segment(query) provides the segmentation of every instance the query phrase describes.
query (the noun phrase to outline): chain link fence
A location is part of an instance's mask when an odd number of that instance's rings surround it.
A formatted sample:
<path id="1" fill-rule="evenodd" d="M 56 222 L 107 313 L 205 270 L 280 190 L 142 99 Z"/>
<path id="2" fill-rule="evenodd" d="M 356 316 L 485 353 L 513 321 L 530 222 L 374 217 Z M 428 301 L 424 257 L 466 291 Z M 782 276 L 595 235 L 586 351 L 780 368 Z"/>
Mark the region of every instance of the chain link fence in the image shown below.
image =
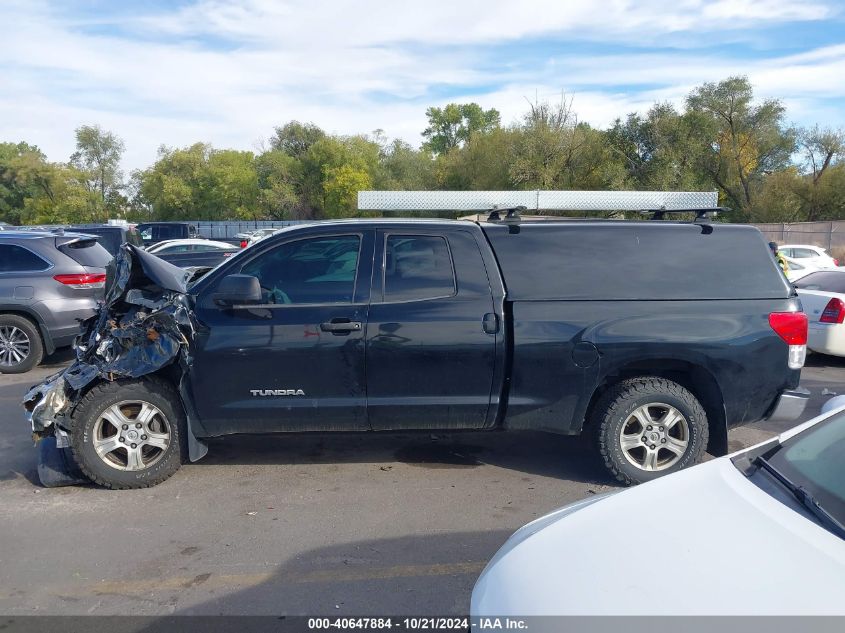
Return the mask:
<path id="1" fill-rule="evenodd" d="M 754 224 L 763 233 L 767 240 L 776 242 L 780 245 L 787 244 L 802 244 L 813 245 L 825 248 L 832 256 L 841 259 L 845 259 L 845 221 L 827 221 L 823 222 L 781 223 Z"/>

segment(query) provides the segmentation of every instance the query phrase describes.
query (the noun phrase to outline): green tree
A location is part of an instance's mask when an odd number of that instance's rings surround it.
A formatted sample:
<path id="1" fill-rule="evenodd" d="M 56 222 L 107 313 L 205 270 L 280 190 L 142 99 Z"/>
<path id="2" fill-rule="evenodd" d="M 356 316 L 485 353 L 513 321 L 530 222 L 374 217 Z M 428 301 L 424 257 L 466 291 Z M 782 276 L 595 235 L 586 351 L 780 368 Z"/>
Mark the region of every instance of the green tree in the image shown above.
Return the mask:
<path id="1" fill-rule="evenodd" d="M 443 108 L 431 107 L 426 110 L 429 125 L 421 134 L 426 140 L 423 147 L 435 154 L 442 154 L 467 142 L 474 133 L 487 133 L 500 126 L 500 113 L 494 109 L 484 110 L 476 103 L 461 104 L 451 103 Z"/>
<path id="2" fill-rule="evenodd" d="M 140 184 L 138 194 L 142 205 L 149 209 L 151 219 L 160 220 L 211 219 L 205 207 L 204 191 L 208 184 L 207 173 L 208 160 L 212 150 L 211 146 L 203 143 L 197 143 L 187 148 L 177 149 L 161 146 L 155 163 L 139 175 Z"/>
<path id="3" fill-rule="evenodd" d="M 515 187 L 525 189 L 598 188 L 607 186 L 610 172 L 604 173 L 602 161 L 611 162 L 612 156 L 606 137 L 586 124 L 579 124 L 570 100 L 563 98 L 557 105 L 544 102 L 531 103 L 529 112 L 525 115 L 515 143 L 510 171 L 511 180 Z"/>
<path id="4" fill-rule="evenodd" d="M 303 173 L 301 162 L 281 150 L 272 150 L 263 153 L 256 158 L 255 165 L 258 179 L 259 193 L 259 203 L 263 217 L 270 219 L 307 219 L 310 215 L 310 211 L 304 201 L 301 193 Z"/>
<path id="5" fill-rule="evenodd" d="M 721 191 L 726 201 L 737 211 L 736 219 L 747 218 L 765 175 L 785 169 L 796 146 L 794 131 L 785 126 L 785 109 L 780 101 L 770 99 L 758 104 L 753 103 L 753 88 L 746 77 L 731 77 L 718 83 L 706 83 L 694 90 L 687 98 L 687 123 L 695 139 L 694 147 L 698 148 L 697 166 Z"/>
<path id="6" fill-rule="evenodd" d="M 805 188 L 806 178 L 795 166 L 791 166 L 764 176 L 762 182 L 749 210 L 749 220 L 757 222 L 793 222 L 802 220 L 804 213 L 804 201 L 799 193 Z"/>
<path id="7" fill-rule="evenodd" d="M 147 208 L 154 219 L 166 220 L 191 219 L 221 220 L 233 218 L 259 218 L 259 185 L 253 152 L 230 150 L 215 150 L 209 144 L 198 143 L 183 149 L 160 148 L 159 157 L 154 165 L 139 175 L 138 195 L 141 206 Z"/>
<path id="8" fill-rule="evenodd" d="M 203 197 L 207 211 L 213 217 L 219 218 L 260 219 L 262 215 L 258 202 L 259 194 L 258 176 L 255 165 L 255 158 L 252 152 L 232 150 L 215 150 L 209 155 L 207 171 L 208 188 Z"/>
<path id="9" fill-rule="evenodd" d="M 293 120 L 280 127 L 276 127 L 274 135 L 270 141 L 271 147 L 295 158 L 302 158 L 313 144 L 326 137 L 325 132 L 313 123 L 303 123 Z"/>
<path id="10" fill-rule="evenodd" d="M 520 131 L 520 136 L 514 148 L 514 158 L 510 170 L 512 182 L 520 189 L 553 189 L 563 183 L 563 174 L 569 170 L 573 156 L 579 150 L 580 142 L 576 134 L 577 117 L 572 109 L 572 102 L 563 98 L 559 104 L 553 105 L 547 102 L 530 102 L 530 110 L 524 115 Z"/>
<path id="11" fill-rule="evenodd" d="M 816 126 L 798 131 L 798 144 L 805 176 L 796 188 L 796 193 L 803 201 L 804 220 L 813 221 L 829 217 L 830 211 L 836 204 L 835 188 L 830 187 L 828 175 L 832 167 L 835 167 L 845 151 L 845 133 L 841 130 L 825 129 Z"/>
<path id="12" fill-rule="evenodd" d="M 357 191 L 372 189 L 372 180 L 370 174 L 365 170 L 349 164 L 344 164 L 337 167 L 330 167 L 325 170 L 324 189 L 324 212 L 327 217 L 334 218 L 353 216 L 357 214 Z"/>
<path id="13" fill-rule="evenodd" d="M 91 212 L 96 208 L 96 195 L 87 189 L 83 174 L 74 168 L 63 164 L 47 162 L 45 155 L 36 147 L 23 143 L 1 143 L 0 148 L 0 216 L 5 221 L 15 224 L 48 224 L 93 221 L 100 220 L 99 215 Z"/>
<path id="14" fill-rule="evenodd" d="M 341 181 L 345 186 L 354 181 L 363 183 L 365 173 L 369 183 L 375 182 L 381 168 L 380 163 L 381 148 L 377 143 L 365 136 L 328 136 L 314 143 L 302 159 L 303 177 L 302 193 L 317 218 L 327 213 L 336 214 L 345 206 L 339 202 L 344 197 L 339 195 Z M 331 181 L 335 182 L 329 186 L 331 197 L 325 185 Z M 344 166 L 349 168 L 342 171 L 337 171 Z"/>
<path id="15" fill-rule="evenodd" d="M 120 194 L 123 186 L 120 163 L 125 147 L 123 141 L 113 133 L 103 130 L 99 125 L 87 126 L 76 128 L 76 151 L 70 156 L 70 164 L 83 175 L 85 184 L 90 192 L 99 194 L 90 198 L 92 208 L 90 214 L 94 217 L 102 215 L 104 221 L 109 213 L 119 213 L 124 199 Z"/>
<path id="16" fill-rule="evenodd" d="M 437 157 L 436 164 L 437 185 L 441 188 L 452 190 L 506 190 L 514 187 L 510 172 L 516 144 L 522 135 L 518 129 L 498 128 L 488 133 L 475 133 L 464 147 L 454 148 L 450 151 Z"/>
<path id="17" fill-rule="evenodd" d="M 713 186 L 709 178 L 702 175 L 696 164 L 698 151 L 686 118 L 676 111 L 673 105 L 666 103 L 656 103 L 645 116 L 634 113 L 628 115 L 624 122 L 618 118 L 606 132 L 610 149 L 617 159 L 621 159 L 626 173 L 623 188 L 654 190 L 691 190 L 706 189 Z"/>
<path id="18" fill-rule="evenodd" d="M 23 166 L 28 163 L 46 165 L 46 156 L 36 147 L 23 142 L 17 143 L 0 143 L 0 219 L 11 224 L 20 224 L 25 200 L 36 196 L 39 192 L 37 184 L 30 179 L 22 177 Z"/>
<path id="19" fill-rule="evenodd" d="M 435 173 L 435 164 L 431 155 L 428 151 L 415 149 L 409 144 L 396 138 L 392 142 L 382 144 L 380 156 L 381 172 L 375 185 L 380 189 L 391 190 L 427 190 L 432 189 L 436 186 Z"/>

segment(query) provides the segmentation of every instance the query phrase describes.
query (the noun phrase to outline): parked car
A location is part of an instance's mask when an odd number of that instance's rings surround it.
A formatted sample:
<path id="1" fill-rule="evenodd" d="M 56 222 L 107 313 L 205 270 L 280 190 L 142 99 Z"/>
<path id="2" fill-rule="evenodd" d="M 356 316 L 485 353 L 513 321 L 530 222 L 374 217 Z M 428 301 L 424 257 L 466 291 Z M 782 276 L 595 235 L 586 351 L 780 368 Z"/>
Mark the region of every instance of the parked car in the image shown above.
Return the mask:
<path id="1" fill-rule="evenodd" d="M 820 353 L 845 357 L 845 270 L 825 270 L 812 273 L 795 282 L 802 304 L 809 320 L 808 345 L 810 350 Z"/>
<path id="2" fill-rule="evenodd" d="M 98 237 L 98 241 L 114 258 L 117 254 L 122 243 L 127 243 L 141 247 L 142 243 L 141 236 L 137 228 L 131 225 L 86 224 L 64 226 L 64 230 L 83 234 L 94 235 Z"/>
<path id="3" fill-rule="evenodd" d="M 818 269 L 825 269 L 838 267 L 838 260 L 829 255 L 825 249 L 814 245 L 797 245 L 789 244 L 778 247 L 778 251 L 785 256 L 793 260 L 797 260 L 802 264 L 807 264 Z"/>
<path id="4" fill-rule="evenodd" d="M 216 266 L 229 257 L 241 251 L 239 247 L 227 243 L 208 240 L 172 240 L 174 241 L 163 242 L 152 246 L 147 251 L 181 268 L 193 268 L 212 267 Z"/>
<path id="5" fill-rule="evenodd" d="M 240 244 L 241 248 L 245 248 L 265 238 L 277 233 L 283 229 L 275 228 L 265 228 L 263 229 L 259 229 L 251 232 L 242 238 Z"/>
<path id="6" fill-rule="evenodd" d="M 79 321 L 93 315 L 97 302 L 101 298 L 106 277 L 105 267 L 112 257 L 92 236 L 64 233 L 5 230 L 0 234 L 0 373 L 23 373 L 38 365 L 44 355 L 53 353 L 56 348 L 70 345 L 79 330 Z"/>
<path id="7" fill-rule="evenodd" d="M 137 228 L 140 234 L 145 247 L 162 241 L 176 239 L 190 239 L 202 237 L 198 233 L 196 225 L 185 222 L 150 222 L 138 224 Z"/>
<path id="8" fill-rule="evenodd" d="M 580 615 L 626 616 L 721 615 L 845 615 L 845 477 L 845 407 L 841 406 L 775 438 L 744 451 L 620 492 L 593 496 L 552 512 L 518 529 L 498 551 L 482 573 L 473 590 L 470 611 L 474 619 L 487 616 Z"/>
<path id="9" fill-rule="evenodd" d="M 694 464 L 705 452 L 726 453 L 728 427 L 771 418 L 795 419 L 806 405 L 807 393 L 797 389 L 806 350 L 807 321 L 793 287 L 781 273 L 758 229 L 746 226 L 652 221 L 506 222 L 382 220 L 332 221 L 288 228 L 251 246 L 187 287 L 183 271 L 128 245 L 117 265 L 143 271 L 122 275 L 102 318 L 89 324 L 70 372 L 34 388 L 25 400 L 36 435 L 67 434 L 80 468 L 94 481 L 112 488 L 145 487 L 164 480 L 177 470 L 183 456 L 198 460 L 207 450 L 203 439 L 237 432 L 531 429 L 561 434 L 589 433 L 609 472 L 626 484 L 646 481 Z M 140 424 L 146 440 L 129 442 L 120 427 Z M 109 322 L 122 323 L 120 346 L 110 344 Z M 148 312 L 137 306 L 155 306 L 155 333 Z M 143 372 L 136 364 L 137 356 L 147 359 Z"/>
<path id="10" fill-rule="evenodd" d="M 800 261 L 784 256 L 788 266 L 787 278 L 792 282 L 794 282 L 811 273 L 820 270 L 805 260 Z"/>
<path id="11" fill-rule="evenodd" d="M 229 243 L 204 239 L 176 239 L 163 241 L 153 245 L 145 250 L 150 253 L 160 256 L 164 254 L 173 254 L 193 252 L 226 251 L 240 251 L 237 247 Z"/>

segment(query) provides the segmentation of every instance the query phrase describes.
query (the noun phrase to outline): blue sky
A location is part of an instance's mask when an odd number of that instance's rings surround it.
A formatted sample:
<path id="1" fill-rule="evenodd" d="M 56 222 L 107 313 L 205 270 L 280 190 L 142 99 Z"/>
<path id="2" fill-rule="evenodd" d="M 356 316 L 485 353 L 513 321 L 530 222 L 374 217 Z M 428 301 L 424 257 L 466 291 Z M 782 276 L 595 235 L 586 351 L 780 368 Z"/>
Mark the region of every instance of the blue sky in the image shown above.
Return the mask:
<path id="1" fill-rule="evenodd" d="M 0 0 L 5 25 L 0 49 L 0 141 L 24 140 L 39 145 L 53 161 L 66 161 L 73 149 L 75 127 L 97 123 L 121 136 L 126 143 L 125 170 L 141 168 L 153 163 L 159 145 L 181 146 L 202 140 L 221 147 L 258 150 L 277 126 L 291 119 L 311 121 L 336 134 L 367 133 L 378 128 L 418 146 L 427 106 L 470 100 L 499 109 L 505 124 L 519 119 L 532 99 L 556 101 L 565 93 L 579 119 L 601 127 L 632 111 L 645 111 L 656 101 L 671 101 L 681 108 L 686 94 L 695 86 L 736 74 L 748 75 L 759 98 L 779 98 L 785 103 L 789 120 L 797 125 L 845 127 L 845 2 L 826 0 L 676 0 L 669 2 L 626 0 L 585 1 L 563 0 L 429 0 L 425 2 L 282 0 L 71 0 L 53 3 L 36 0 Z"/>

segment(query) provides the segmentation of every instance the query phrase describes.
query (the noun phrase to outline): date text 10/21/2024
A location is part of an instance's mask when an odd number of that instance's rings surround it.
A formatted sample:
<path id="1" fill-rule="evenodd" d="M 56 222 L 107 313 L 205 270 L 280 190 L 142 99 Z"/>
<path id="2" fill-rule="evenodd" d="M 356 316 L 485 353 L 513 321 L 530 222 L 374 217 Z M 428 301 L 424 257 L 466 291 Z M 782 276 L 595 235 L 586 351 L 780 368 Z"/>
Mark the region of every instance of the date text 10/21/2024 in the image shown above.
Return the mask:
<path id="1" fill-rule="evenodd" d="M 527 631 L 529 627 L 526 619 L 507 617 L 481 617 L 477 618 L 455 617 L 409 617 L 399 618 L 383 617 L 379 618 L 369 617 L 349 617 L 345 618 L 308 618 L 308 630 L 388 630 L 392 629 L 407 630 L 423 630 L 444 631 L 449 630 L 468 631 L 471 627 L 472 631 L 518 630 Z"/>

